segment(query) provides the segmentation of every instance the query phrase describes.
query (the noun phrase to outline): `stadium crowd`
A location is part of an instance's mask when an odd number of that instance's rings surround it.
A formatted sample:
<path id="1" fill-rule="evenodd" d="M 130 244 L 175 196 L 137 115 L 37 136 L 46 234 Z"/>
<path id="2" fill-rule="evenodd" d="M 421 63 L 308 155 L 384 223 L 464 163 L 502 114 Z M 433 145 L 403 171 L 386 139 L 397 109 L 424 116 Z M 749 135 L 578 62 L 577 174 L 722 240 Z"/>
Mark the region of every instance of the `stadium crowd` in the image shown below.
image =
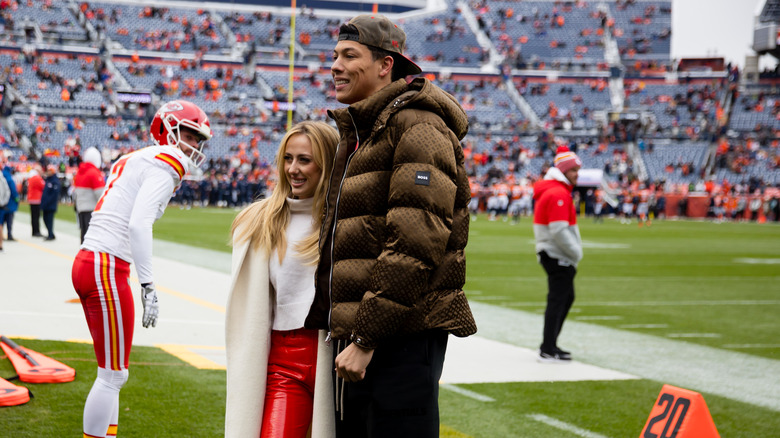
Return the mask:
<path id="1" fill-rule="evenodd" d="M 671 2 L 618 0 L 601 9 L 587 2 L 490 2 L 475 0 L 464 11 L 452 1 L 439 15 L 403 19 L 404 26 L 424 33 L 424 42 L 412 47 L 411 58 L 433 68 L 427 76 L 457 99 L 469 116 L 471 130 L 463 142 L 467 169 L 481 210 L 493 205 L 516 205 L 551 165 L 555 147 L 565 144 L 584 158 L 585 167 L 602 171 L 606 184 L 581 187 L 582 213 L 590 214 L 599 200 L 605 200 L 603 214 L 629 214 L 626 199 L 632 200 L 631 216 L 642 202 L 705 193 L 713 207 L 681 214 L 699 216 L 723 209 L 722 217 L 739 216 L 739 199 L 761 198 L 762 217 L 777 218 L 772 206 L 780 183 L 780 99 L 776 79 L 766 77 L 753 88 L 746 86 L 739 68 L 730 65 L 695 78 L 679 70 L 669 55 Z M 217 133 L 208 150 L 209 163 L 200 181 L 186 181 L 173 200 L 185 206 L 213 205 L 237 208 L 266 193 L 275 181 L 271 163 L 275 145 L 285 131 L 287 76 L 276 66 L 253 63 L 285 58 L 289 39 L 289 16 L 273 12 L 229 12 L 92 2 L 80 2 L 75 12 L 48 0 L 1 1 L 5 45 L 0 50 L 0 80 L 15 92 L 4 92 L 3 117 L 13 122 L 0 127 L 0 143 L 22 191 L 28 172 L 38 165 L 57 164 L 62 182 L 62 202 L 69 202 L 68 189 L 83 150 L 92 145 L 101 150 L 104 172 L 119 156 L 150 144 L 148 107 L 116 100 L 116 91 L 127 86 L 149 92 L 153 100 L 190 99 L 206 109 Z M 297 120 L 327 120 L 326 109 L 338 106 L 332 81 L 328 80 L 326 47 L 332 46 L 340 20 L 306 7 L 300 15 L 298 42 L 306 59 L 320 60 L 323 69 L 296 68 L 293 86 Z M 57 12 L 67 15 L 59 25 L 46 28 L 68 39 L 82 16 L 96 31 L 97 43 L 89 38 L 75 44 L 99 48 L 98 54 L 49 50 L 19 24 L 27 17 Z M 616 41 L 624 73 L 622 107 L 651 115 L 649 122 L 632 126 L 609 118 L 615 96 L 604 51 L 608 41 Z M 494 62 L 485 46 L 474 45 L 481 32 L 505 61 L 495 66 L 502 74 L 483 74 L 481 67 Z M 243 49 L 240 63 L 214 60 L 232 49 Z M 656 216 L 680 212 L 677 201 L 663 203 Z M 461 53 L 441 53 L 438 43 L 459 44 Z M 445 73 L 442 66 L 465 66 L 463 72 Z M 669 72 L 680 76 L 675 84 L 664 79 Z M 537 70 L 555 71 L 554 77 L 534 74 Z M 476 20 L 477 29 L 467 24 L 469 14 Z"/>

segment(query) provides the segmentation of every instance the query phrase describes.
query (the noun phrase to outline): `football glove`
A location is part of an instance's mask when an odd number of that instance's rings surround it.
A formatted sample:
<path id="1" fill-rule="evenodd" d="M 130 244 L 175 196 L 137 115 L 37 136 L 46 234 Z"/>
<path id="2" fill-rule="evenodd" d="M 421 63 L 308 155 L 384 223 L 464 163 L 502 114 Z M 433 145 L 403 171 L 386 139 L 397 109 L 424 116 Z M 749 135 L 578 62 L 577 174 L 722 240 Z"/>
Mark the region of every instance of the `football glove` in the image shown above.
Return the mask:
<path id="1" fill-rule="evenodd" d="M 143 314 L 142 323 L 143 327 L 148 328 L 149 326 L 156 327 L 159 309 L 158 301 L 156 291 L 152 283 L 149 283 L 142 286 L 142 296 L 141 294 L 143 309 Z"/>

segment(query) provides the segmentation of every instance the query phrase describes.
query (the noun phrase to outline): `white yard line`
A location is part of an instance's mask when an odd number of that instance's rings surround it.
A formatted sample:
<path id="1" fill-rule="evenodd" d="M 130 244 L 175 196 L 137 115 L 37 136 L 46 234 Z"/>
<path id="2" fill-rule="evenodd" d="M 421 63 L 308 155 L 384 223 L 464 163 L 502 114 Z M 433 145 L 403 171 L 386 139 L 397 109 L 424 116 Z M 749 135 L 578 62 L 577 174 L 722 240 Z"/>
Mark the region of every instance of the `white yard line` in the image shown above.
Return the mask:
<path id="1" fill-rule="evenodd" d="M 723 347 L 726 348 L 745 349 L 760 348 L 765 349 L 763 348 L 771 349 L 780 348 L 780 344 L 724 344 Z"/>
<path id="2" fill-rule="evenodd" d="M 569 432 L 584 438 L 607 438 L 606 436 L 587 430 L 548 416 L 541 414 L 528 414 L 527 417 L 539 422 L 546 424 L 557 429 Z"/>
<path id="3" fill-rule="evenodd" d="M 562 331 L 560 343 L 563 348 L 572 352 L 574 359 L 589 364 L 696 391 L 705 392 L 775 410 L 780 410 L 780 361 L 676 340 L 567 320 Z M 543 316 L 528 312 L 500 307 L 478 302 L 470 302 L 477 323 L 479 336 L 497 341 L 536 350 L 540 342 Z"/>
<path id="4" fill-rule="evenodd" d="M 457 386 L 452 384 L 441 384 L 440 388 L 448 390 L 470 398 L 474 399 L 478 401 L 487 402 L 494 402 L 495 399 L 485 395 L 463 388 Z"/>
<path id="5" fill-rule="evenodd" d="M 735 263 L 754 264 L 780 264 L 780 259 L 776 258 L 738 258 L 733 260 Z"/>
<path id="6" fill-rule="evenodd" d="M 619 320 L 623 319 L 623 316 L 611 315 L 605 315 L 601 316 L 597 315 L 591 316 L 576 316 L 575 320 L 582 321 L 604 321 Z"/>
<path id="7" fill-rule="evenodd" d="M 671 338 L 719 338 L 723 336 L 718 333 L 670 333 L 665 336 Z"/>

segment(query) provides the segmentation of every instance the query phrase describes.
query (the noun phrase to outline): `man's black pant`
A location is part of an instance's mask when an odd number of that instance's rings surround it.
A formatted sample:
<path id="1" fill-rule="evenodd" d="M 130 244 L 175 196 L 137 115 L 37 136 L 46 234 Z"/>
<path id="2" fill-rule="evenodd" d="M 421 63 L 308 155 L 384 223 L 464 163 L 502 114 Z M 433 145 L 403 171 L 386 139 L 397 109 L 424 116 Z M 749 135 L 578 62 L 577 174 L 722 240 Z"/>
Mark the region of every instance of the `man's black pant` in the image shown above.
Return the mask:
<path id="1" fill-rule="evenodd" d="M 43 220 L 45 225 L 47 229 L 48 234 L 47 238 L 51 239 L 55 238 L 54 231 L 54 219 L 56 211 L 52 210 L 43 210 Z"/>
<path id="2" fill-rule="evenodd" d="M 382 342 L 374 352 L 372 359 L 367 368 L 364 381 L 351 383 L 335 378 L 337 389 L 336 436 L 340 438 L 426 438 L 439 436 L 438 383 L 441 376 L 446 349 L 448 333 L 443 331 L 430 331 Z"/>
<path id="3" fill-rule="evenodd" d="M 81 235 L 81 243 L 83 243 L 84 239 L 86 233 L 91 219 L 92 211 L 87 211 L 83 212 L 78 212 L 78 218 Z"/>
<path id="4" fill-rule="evenodd" d="M 40 204 L 30 204 L 30 209 L 32 232 L 32 236 L 41 236 L 40 229 L 40 214 L 41 210 L 40 208 Z"/>
<path id="5" fill-rule="evenodd" d="M 548 276 L 548 288 L 547 303 L 543 333 L 543 342 L 541 346 L 542 352 L 553 353 L 557 350 L 557 340 L 565 320 L 575 298 L 574 281 L 577 269 L 573 266 L 561 266 L 558 259 L 552 258 L 544 251 L 539 253 L 540 261 Z"/>
<path id="6" fill-rule="evenodd" d="M 4 216 L 4 220 L 7 231 L 7 238 L 10 240 L 14 239 L 13 234 L 13 221 L 15 213 L 16 212 L 6 211 Z M 0 232 L 2 232 L 1 228 Z"/>

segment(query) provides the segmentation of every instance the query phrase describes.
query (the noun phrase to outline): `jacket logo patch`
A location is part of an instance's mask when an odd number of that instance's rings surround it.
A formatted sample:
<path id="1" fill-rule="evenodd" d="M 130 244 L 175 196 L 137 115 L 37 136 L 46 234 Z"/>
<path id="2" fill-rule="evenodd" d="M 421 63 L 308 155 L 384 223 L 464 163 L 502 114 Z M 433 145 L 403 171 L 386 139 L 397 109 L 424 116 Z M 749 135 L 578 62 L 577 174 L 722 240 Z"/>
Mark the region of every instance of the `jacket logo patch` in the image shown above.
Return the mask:
<path id="1" fill-rule="evenodd" d="M 423 185 L 428 186 L 430 183 L 430 172 L 428 171 L 418 171 L 416 172 L 415 183 L 417 185 Z"/>
<path id="2" fill-rule="evenodd" d="M 557 203 L 557 205 L 560 206 L 558 207 L 563 206 L 564 202 L 562 200 L 558 200 Z"/>

